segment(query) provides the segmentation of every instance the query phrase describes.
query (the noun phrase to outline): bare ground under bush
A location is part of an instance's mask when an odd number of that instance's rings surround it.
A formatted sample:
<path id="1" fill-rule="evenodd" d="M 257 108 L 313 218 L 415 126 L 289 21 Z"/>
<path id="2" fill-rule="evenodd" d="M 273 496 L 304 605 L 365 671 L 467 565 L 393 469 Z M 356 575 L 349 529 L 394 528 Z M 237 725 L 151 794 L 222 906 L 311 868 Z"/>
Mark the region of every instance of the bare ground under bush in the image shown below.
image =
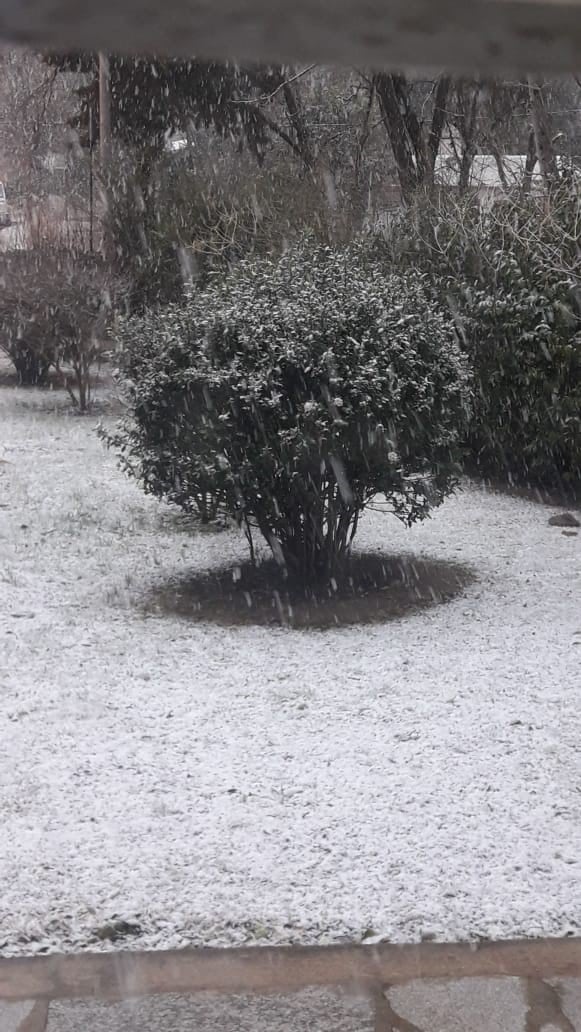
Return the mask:
<path id="1" fill-rule="evenodd" d="M 533 484 L 511 484 L 505 481 L 495 480 L 488 478 L 473 477 L 474 482 L 482 484 L 492 492 L 532 502 L 549 507 L 565 507 L 581 509 L 581 483 L 551 488 Z"/>
<path id="2" fill-rule="evenodd" d="M 355 554 L 340 579 L 305 587 L 304 583 L 287 577 L 272 559 L 254 566 L 250 563 L 185 576 L 182 580 L 160 585 L 149 594 L 145 607 L 152 612 L 160 611 L 194 620 L 214 622 L 225 625 L 281 625 L 297 628 L 323 629 L 343 625 L 379 623 L 397 619 L 416 609 L 448 601 L 458 594 L 476 578 L 471 569 L 463 564 L 408 556 L 388 556 L 377 553 Z"/>

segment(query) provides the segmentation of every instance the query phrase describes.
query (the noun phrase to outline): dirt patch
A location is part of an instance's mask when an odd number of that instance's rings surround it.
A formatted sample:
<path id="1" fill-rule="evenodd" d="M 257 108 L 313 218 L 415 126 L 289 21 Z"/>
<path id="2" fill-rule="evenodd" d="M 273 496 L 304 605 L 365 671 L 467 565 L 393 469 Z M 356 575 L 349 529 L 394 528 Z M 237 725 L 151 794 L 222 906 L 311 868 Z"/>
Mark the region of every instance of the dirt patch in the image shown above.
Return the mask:
<path id="1" fill-rule="evenodd" d="M 544 488 L 540 486 L 511 484 L 502 481 L 485 479 L 480 481 L 476 478 L 475 482 L 481 486 L 487 492 L 504 495 L 532 502 L 549 507 L 559 507 L 581 509 L 581 483 L 572 484 L 558 488 Z"/>
<path id="2" fill-rule="evenodd" d="M 289 579 L 272 560 L 253 566 L 249 563 L 185 577 L 181 581 L 159 586 L 147 597 L 146 612 L 165 613 L 203 622 L 209 621 L 224 625 L 280 625 L 296 628 L 326 629 L 338 626 L 381 623 L 400 618 L 419 608 L 436 605 L 451 600 L 476 578 L 474 572 L 462 564 L 408 556 L 391 556 L 370 553 L 355 555 L 339 581 L 334 580 L 308 588 Z"/>

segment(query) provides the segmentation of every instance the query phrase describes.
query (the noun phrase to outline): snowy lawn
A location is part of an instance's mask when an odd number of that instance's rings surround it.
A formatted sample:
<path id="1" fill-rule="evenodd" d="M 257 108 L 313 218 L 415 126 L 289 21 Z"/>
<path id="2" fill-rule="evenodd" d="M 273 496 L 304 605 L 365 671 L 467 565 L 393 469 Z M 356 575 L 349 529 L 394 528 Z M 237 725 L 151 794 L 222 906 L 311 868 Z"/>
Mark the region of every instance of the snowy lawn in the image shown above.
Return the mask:
<path id="1" fill-rule="evenodd" d="M 359 546 L 467 562 L 478 576 L 459 598 L 385 624 L 312 632 L 260 627 L 223 627 L 166 616 L 144 616 L 139 601 L 158 581 L 246 556 L 244 540 L 234 532 L 187 535 L 169 512 L 123 477 L 94 433 L 94 421 L 47 411 L 50 394 L 0 390 L 0 576 L 2 653 L 0 671 L 0 946 L 5 955 L 51 949 L 108 948 L 115 936 L 133 947 L 377 939 L 403 940 L 577 933 L 581 932 L 581 538 L 547 525 L 551 509 L 469 488 L 412 531 L 375 512 L 363 521 Z"/>

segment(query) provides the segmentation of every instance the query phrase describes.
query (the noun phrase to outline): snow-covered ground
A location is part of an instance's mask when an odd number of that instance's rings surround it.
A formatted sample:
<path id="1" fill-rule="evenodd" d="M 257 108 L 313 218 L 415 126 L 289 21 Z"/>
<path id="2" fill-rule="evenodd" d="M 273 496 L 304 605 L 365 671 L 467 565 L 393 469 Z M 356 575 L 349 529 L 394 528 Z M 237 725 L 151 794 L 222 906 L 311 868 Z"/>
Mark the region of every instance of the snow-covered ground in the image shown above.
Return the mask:
<path id="1" fill-rule="evenodd" d="M 577 933 L 581 930 L 581 539 L 547 525 L 552 509 L 470 488 L 445 504 L 428 523 L 410 530 L 375 512 L 363 522 L 359 544 L 468 562 L 478 578 L 457 600 L 381 625 L 311 632 L 249 627 L 231 629 L 164 616 L 143 616 L 139 595 L 162 579 L 245 555 L 244 541 L 233 533 L 186 535 L 168 511 L 124 478 L 94 433 L 94 421 L 46 411 L 50 394 L 0 390 L 0 637 L 0 946 L 4 953 L 103 946 L 94 935 L 121 918 L 142 930 L 124 944 L 142 947 L 377 938 L 401 940 Z"/>

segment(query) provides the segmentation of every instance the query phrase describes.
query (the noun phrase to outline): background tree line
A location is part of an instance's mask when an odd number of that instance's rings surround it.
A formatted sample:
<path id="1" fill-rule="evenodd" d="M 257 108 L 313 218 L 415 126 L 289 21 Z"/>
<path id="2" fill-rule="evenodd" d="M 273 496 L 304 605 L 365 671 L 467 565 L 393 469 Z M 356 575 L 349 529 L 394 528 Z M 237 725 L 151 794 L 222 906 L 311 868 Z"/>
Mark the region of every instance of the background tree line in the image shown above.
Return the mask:
<path id="1" fill-rule="evenodd" d="M 271 176 L 275 185 L 270 202 L 286 190 L 285 203 L 308 196 L 326 230 L 349 232 L 390 202 L 398 191 L 408 204 L 417 192 L 434 189 L 437 157 L 444 143 L 458 172 L 458 192 L 468 191 L 473 155 L 484 152 L 497 158 L 500 181 L 507 181 L 502 159 L 505 154 L 526 154 L 547 180 L 560 178 L 556 156 L 581 154 L 580 87 L 575 78 L 543 82 L 456 78 L 444 74 L 431 80 L 418 80 L 396 73 L 273 66 L 247 68 L 201 61 L 111 58 L 112 129 L 120 180 L 127 172 L 141 193 L 158 193 L 163 177 L 179 171 L 195 177 L 198 185 L 239 191 L 244 178 L 256 178 L 260 190 Z M 49 149 L 69 150 L 69 167 L 85 167 L 88 150 L 99 145 L 97 58 L 90 54 L 40 57 L 31 53 L 3 50 L 0 54 L 0 117 L 3 129 L 2 163 L 7 184 L 16 194 L 43 187 L 38 174 L 39 162 Z M 167 136 L 181 133 L 190 145 L 168 161 Z"/>
<path id="2" fill-rule="evenodd" d="M 194 281 L 202 292 L 245 260 L 273 262 L 294 247 L 330 246 L 339 254 L 361 235 L 377 245 L 380 265 L 419 272 L 436 307 L 452 318 L 479 389 L 465 441 L 474 467 L 487 475 L 533 477 L 540 483 L 578 484 L 581 466 L 580 349 L 579 189 L 574 174 L 581 152 L 579 108 L 581 89 L 578 79 L 509 81 L 441 76 L 422 81 L 396 73 L 279 66 L 245 68 L 202 61 L 111 58 L 110 69 L 112 149 L 107 168 L 99 166 L 99 98 L 96 55 L 41 56 L 4 51 L 1 56 L 0 108 L 6 128 L 2 175 L 14 197 L 63 191 L 88 208 L 90 174 L 97 183 L 96 216 L 105 226 L 110 247 L 87 262 L 87 238 L 39 233 L 30 256 L 4 257 L 0 342 L 24 380 L 39 382 L 56 367 L 81 409 L 89 403 L 91 366 L 119 337 L 108 332 L 119 312 L 136 316 L 184 300 L 184 286 Z M 471 174 L 475 155 L 487 155 L 505 199 L 486 213 L 475 200 Z M 59 149 L 68 155 L 65 179 L 58 183 L 48 174 L 46 156 Z M 452 186 L 442 187 L 442 169 L 451 173 Z M 509 155 L 520 155 L 516 179 Z"/>

